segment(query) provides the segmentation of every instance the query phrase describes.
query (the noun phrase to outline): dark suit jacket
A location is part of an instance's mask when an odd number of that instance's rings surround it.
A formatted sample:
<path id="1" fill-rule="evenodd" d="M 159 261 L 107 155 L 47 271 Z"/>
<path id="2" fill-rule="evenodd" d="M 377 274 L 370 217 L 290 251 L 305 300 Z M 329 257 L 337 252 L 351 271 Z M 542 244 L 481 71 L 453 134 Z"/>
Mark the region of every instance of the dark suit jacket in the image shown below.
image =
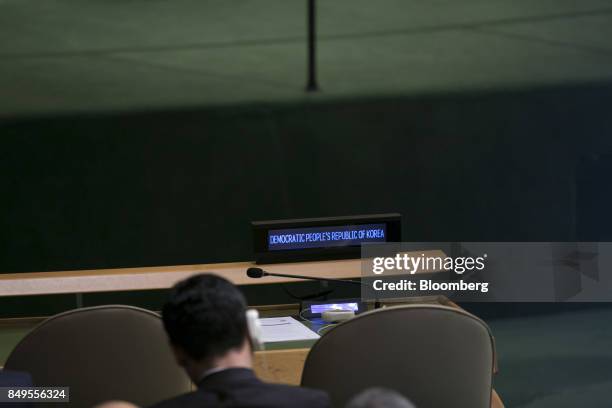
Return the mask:
<path id="1" fill-rule="evenodd" d="M 252 370 L 241 368 L 233 368 L 211 374 L 203 379 L 198 385 L 198 390 L 156 404 L 151 408 L 219 408 L 223 407 L 232 408 L 280 408 L 284 407 L 297 408 L 329 408 L 331 404 L 328 395 L 322 391 L 285 385 L 265 383 L 256 378 Z"/>

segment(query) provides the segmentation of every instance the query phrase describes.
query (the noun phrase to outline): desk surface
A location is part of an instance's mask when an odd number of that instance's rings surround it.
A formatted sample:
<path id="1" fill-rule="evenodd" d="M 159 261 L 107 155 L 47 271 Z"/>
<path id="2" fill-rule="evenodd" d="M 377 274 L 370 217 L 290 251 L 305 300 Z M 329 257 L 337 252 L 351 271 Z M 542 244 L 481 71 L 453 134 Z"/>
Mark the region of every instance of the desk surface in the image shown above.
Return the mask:
<path id="1" fill-rule="evenodd" d="M 13 296 L 102 292 L 165 289 L 171 287 L 178 281 L 197 273 L 214 272 L 239 285 L 279 283 L 299 280 L 291 278 L 269 277 L 253 279 L 246 276 L 246 270 L 256 265 L 252 262 L 228 263 L 130 268 L 107 269 L 0 274 L 0 296 Z M 291 263 L 264 265 L 263 268 L 271 272 L 293 274 L 298 274 L 324 278 L 355 278 L 361 276 L 361 259 Z M 429 256 L 446 256 L 442 251 L 423 251 Z"/>

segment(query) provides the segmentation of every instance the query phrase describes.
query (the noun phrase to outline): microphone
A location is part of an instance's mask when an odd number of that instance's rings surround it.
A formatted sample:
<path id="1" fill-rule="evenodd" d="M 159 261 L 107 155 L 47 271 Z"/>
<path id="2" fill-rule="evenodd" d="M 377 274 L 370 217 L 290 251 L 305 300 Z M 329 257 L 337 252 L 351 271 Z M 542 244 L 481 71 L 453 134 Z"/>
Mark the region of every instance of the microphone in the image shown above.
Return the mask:
<path id="1" fill-rule="evenodd" d="M 247 269 L 246 273 L 248 277 L 253 278 L 261 278 L 267 276 L 271 276 L 292 278 L 318 281 L 335 282 L 352 284 L 364 286 L 368 286 L 368 284 L 358 281 L 347 279 L 341 279 L 325 278 L 308 276 L 300 275 L 294 275 L 268 272 L 260 268 L 252 267 Z M 374 308 L 376 309 L 380 308 L 381 304 L 377 297 L 374 304 Z"/>
<path id="2" fill-rule="evenodd" d="M 247 269 L 246 273 L 248 277 L 253 278 L 261 278 L 265 276 L 271 276 L 291 278 L 310 280 L 319 281 L 336 282 L 353 284 L 360 285 L 366 285 L 359 281 L 352 280 L 346 279 L 339 279 L 316 277 L 300 275 L 295 275 L 276 273 L 267 272 L 260 268 L 252 267 Z"/>
<path id="3" fill-rule="evenodd" d="M 265 276 L 268 274 L 263 269 L 259 268 L 251 267 L 252 268 L 248 268 L 246 272 L 248 277 L 253 278 L 260 278 Z"/>

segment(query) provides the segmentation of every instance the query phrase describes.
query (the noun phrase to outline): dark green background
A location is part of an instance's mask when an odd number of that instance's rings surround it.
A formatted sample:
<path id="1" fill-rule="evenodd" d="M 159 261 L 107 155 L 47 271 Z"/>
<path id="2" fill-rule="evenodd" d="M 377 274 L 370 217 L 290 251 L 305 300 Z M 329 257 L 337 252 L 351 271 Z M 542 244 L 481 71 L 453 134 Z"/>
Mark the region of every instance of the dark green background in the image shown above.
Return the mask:
<path id="1" fill-rule="evenodd" d="M 252 258 L 250 220 L 402 212 L 404 241 L 534 241 L 605 240 L 611 235 L 607 209 L 610 202 L 609 155 L 612 143 L 612 86 L 603 84 L 477 93 L 451 93 L 432 96 L 327 101 L 323 103 L 245 106 L 226 108 L 56 117 L 31 120 L 7 120 L 0 124 L 2 138 L 0 184 L 4 186 L 2 209 L 1 271 L 11 272 L 204 263 Z"/>

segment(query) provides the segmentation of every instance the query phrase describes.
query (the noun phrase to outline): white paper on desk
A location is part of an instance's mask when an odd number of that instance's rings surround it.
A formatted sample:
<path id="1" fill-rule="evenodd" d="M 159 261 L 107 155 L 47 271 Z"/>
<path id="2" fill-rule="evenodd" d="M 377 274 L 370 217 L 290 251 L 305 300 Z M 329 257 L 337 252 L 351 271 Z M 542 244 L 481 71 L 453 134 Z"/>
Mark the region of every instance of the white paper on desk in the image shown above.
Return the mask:
<path id="1" fill-rule="evenodd" d="M 264 343 L 291 341 L 311 340 L 321 338 L 318 334 L 308 328 L 297 320 L 291 317 L 277 317 L 273 318 L 263 318 L 259 319 L 261 324 L 262 332 L 262 339 Z"/>

